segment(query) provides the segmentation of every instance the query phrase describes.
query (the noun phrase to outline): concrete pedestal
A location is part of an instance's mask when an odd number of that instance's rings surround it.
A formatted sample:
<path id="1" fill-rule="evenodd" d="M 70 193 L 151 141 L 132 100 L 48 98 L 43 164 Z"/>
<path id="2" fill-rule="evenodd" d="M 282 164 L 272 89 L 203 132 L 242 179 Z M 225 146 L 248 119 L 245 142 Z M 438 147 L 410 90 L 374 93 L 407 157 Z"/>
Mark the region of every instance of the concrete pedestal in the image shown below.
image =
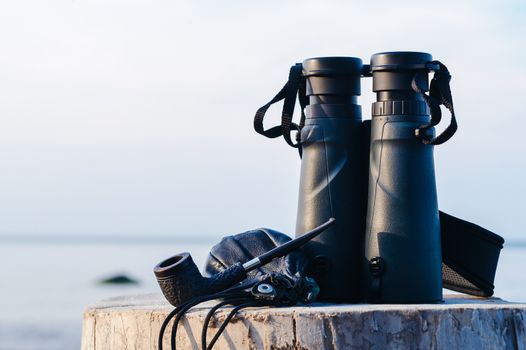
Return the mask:
<path id="1" fill-rule="evenodd" d="M 356 304 L 352 305 L 315 304 L 308 307 L 303 306 L 283 308 L 256 308 L 243 310 L 232 320 L 214 348 L 218 350 L 251 349 L 442 349 L 526 349 L 526 304 L 508 303 L 497 298 L 483 299 L 452 295 L 446 296 L 444 304 L 386 305 Z M 161 295 L 153 294 L 107 299 L 87 308 L 84 314 L 82 341 L 82 350 L 113 350 L 136 349 L 148 350 L 157 349 L 157 339 L 161 324 L 172 308 Z M 200 349 L 201 325 L 208 310 L 204 307 L 198 307 L 187 314 L 178 331 L 178 349 Z M 226 308 L 216 314 L 208 333 L 211 338 L 217 330 L 218 323 L 226 317 L 230 308 Z M 170 329 L 165 335 L 164 349 L 169 349 Z"/>

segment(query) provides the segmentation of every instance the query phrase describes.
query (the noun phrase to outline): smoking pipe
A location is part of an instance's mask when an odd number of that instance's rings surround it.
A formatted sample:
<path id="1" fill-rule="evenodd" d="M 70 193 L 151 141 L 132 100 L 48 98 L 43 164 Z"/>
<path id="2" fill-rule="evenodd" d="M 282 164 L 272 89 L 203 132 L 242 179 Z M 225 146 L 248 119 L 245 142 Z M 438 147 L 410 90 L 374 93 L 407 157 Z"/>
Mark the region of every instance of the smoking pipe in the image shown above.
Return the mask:
<path id="1" fill-rule="evenodd" d="M 165 297 L 172 305 L 176 307 L 196 297 L 220 292 L 247 278 L 247 273 L 259 267 L 268 263 L 276 258 L 282 257 L 301 246 L 321 233 L 335 222 L 335 218 L 330 218 L 328 221 L 299 237 L 283 244 L 263 254 L 244 263 L 239 262 L 229 267 L 223 271 L 207 278 L 202 276 L 190 254 L 186 252 L 171 257 L 161 262 L 153 268 L 160 287 Z"/>

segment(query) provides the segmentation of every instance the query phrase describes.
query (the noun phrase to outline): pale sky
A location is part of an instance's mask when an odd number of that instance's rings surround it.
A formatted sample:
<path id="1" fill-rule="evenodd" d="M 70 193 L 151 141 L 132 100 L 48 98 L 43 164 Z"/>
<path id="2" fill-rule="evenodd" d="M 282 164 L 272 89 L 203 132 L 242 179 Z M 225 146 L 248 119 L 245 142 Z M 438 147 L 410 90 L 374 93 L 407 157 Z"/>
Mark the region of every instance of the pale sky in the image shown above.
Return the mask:
<path id="1" fill-rule="evenodd" d="M 459 131 L 451 141 L 435 149 L 439 200 L 442 211 L 473 221 L 511 239 L 523 239 L 523 216 L 526 211 L 526 173 L 523 128 L 526 117 L 523 94 L 526 81 L 526 4 L 523 0 L 511 1 L 196 1 L 37 1 L 20 0 L 0 2 L 0 234 L 53 234 L 218 236 L 263 226 L 294 233 L 300 161 L 296 151 L 280 140 L 270 140 L 256 134 L 252 128 L 253 113 L 282 87 L 291 64 L 316 56 L 357 56 L 366 61 L 377 51 L 408 50 L 429 52 L 450 67 Z M 366 119 L 370 117 L 370 105 L 374 98 L 369 79 L 363 82 L 361 102 Z M 280 106 L 269 111 L 277 123 Z"/>

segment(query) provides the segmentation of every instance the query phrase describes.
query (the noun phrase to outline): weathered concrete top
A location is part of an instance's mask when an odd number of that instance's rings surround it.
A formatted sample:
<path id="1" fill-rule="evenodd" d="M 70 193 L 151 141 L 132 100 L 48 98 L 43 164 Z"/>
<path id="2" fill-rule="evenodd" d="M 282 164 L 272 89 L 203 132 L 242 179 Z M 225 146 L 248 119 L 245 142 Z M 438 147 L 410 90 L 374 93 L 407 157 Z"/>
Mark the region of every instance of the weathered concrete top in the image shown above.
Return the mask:
<path id="1" fill-rule="evenodd" d="M 482 299 L 456 295 L 446 296 L 444 304 L 389 305 L 351 304 L 338 305 L 326 304 L 280 308 L 255 308 L 242 310 L 228 326 L 214 348 L 218 350 L 227 349 L 388 349 L 526 349 L 526 304 L 504 302 L 499 298 Z M 88 308 L 84 314 L 82 345 L 83 350 L 157 349 L 157 339 L 161 323 L 172 308 L 159 293 L 129 297 L 120 297 L 104 300 Z M 177 349 L 200 349 L 201 325 L 208 310 L 206 306 L 192 309 L 180 326 L 177 336 Z M 216 314 L 217 323 L 212 322 L 208 334 L 210 338 L 215 334 L 217 325 L 228 313 L 229 307 Z M 169 349 L 170 330 L 166 329 L 164 348 Z"/>

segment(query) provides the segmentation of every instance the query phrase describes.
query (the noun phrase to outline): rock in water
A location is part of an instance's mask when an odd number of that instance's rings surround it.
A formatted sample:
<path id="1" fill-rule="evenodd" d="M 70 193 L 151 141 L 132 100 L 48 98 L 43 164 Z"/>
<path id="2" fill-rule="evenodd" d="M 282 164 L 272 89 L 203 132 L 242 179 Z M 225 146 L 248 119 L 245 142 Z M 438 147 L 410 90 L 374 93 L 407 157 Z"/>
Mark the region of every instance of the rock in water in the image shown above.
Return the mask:
<path id="1" fill-rule="evenodd" d="M 139 281 L 128 276 L 124 274 L 119 274 L 99 280 L 99 284 L 127 284 L 131 285 L 131 284 L 135 285 L 139 284 Z"/>

